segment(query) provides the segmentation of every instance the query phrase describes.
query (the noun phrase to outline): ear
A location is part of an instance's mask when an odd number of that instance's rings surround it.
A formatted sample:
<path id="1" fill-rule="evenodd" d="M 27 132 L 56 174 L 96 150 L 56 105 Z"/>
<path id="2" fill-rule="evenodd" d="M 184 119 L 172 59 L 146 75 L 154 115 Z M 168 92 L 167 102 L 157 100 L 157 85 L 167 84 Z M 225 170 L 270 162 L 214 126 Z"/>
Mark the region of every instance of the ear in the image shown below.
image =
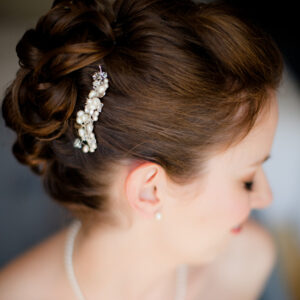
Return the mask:
<path id="1" fill-rule="evenodd" d="M 144 216 L 153 218 L 155 212 L 159 210 L 161 206 L 161 202 L 156 193 L 157 187 L 158 174 L 161 170 L 161 167 L 154 163 L 150 162 L 145 162 L 135 167 L 131 168 L 125 180 L 125 194 L 127 198 L 128 202 L 133 208 Z"/>

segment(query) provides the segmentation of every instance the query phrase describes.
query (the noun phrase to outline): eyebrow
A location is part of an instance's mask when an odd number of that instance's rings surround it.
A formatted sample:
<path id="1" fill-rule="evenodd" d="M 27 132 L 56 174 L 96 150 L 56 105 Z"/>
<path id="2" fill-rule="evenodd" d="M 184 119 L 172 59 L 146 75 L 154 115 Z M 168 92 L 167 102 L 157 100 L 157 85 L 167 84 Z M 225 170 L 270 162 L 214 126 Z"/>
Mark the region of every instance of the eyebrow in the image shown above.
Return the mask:
<path id="1" fill-rule="evenodd" d="M 269 153 L 264 159 L 258 161 L 253 163 L 252 165 L 251 163 L 251 166 L 255 166 L 259 164 L 263 163 L 268 160 L 271 156 Z"/>

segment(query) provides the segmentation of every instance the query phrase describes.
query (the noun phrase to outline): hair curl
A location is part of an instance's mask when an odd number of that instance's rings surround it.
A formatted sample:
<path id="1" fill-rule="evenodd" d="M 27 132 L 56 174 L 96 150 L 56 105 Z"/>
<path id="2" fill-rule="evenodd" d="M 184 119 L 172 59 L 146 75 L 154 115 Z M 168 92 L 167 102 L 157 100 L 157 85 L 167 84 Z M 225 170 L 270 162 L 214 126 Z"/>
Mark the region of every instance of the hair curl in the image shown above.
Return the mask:
<path id="1" fill-rule="evenodd" d="M 18 134 L 12 150 L 18 161 L 29 166 L 37 174 L 42 175 L 45 190 L 54 199 L 72 211 L 77 217 L 89 220 L 95 215 L 102 223 L 113 222 L 110 200 L 112 193 L 110 188 L 119 165 L 124 162 L 151 161 L 163 167 L 170 178 L 178 183 L 185 184 L 200 174 L 204 174 L 205 163 L 214 150 L 229 146 L 243 138 L 252 128 L 259 113 L 268 103 L 268 89 L 277 89 L 282 76 L 283 60 L 280 52 L 272 38 L 265 32 L 239 17 L 238 13 L 222 2 L 196 4 L 189 0 L 117 0 L 113 3 L 102 0 L 55 0 L 50 10 L 39 19 L 35 28 L 27 30 L 16 47 L 20 67 L 14 80 L 6 90 L 2 107 L 2 113 L 7 125 Z M 102 101 L 105 105 L 94 127 L 98 147 L 94 153 L 86 154 L 72 146 L 76 136 L 75 124 L 77 111 L 82 108 L 92 84 L 91 74 L 97 71 L 99 63 L 109 76 L 109 87 Z"/>

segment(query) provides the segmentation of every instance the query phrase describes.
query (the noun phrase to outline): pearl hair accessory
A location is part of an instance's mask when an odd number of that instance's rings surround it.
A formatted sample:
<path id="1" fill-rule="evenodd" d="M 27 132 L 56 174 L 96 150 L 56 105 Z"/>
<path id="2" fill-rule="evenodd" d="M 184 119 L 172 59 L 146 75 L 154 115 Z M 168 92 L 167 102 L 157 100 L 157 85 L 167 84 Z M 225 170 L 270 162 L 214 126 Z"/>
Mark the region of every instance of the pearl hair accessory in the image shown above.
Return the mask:
<path id="1" fill-rule="evenodd" d="M 100 71 L 96 72 L 92 75 L 93 79 L 93 89 L 89 93 L 88 97 L 85 104 L 84 110 L 80 110 L 77 112 L 76 125 L 80 138 L 76 138 L 73 144 L 75 148 L 81 148 L 84 153 L 90 152 L 94 152 L 97 147 L 96 142 L 95 135 L 93 132 L 93 122 L 98 120 L 98 116 L 101 111 L 104 105 L 99 98 L 103 97 L 109 85 L 108 84 L 107 73 L 102 71 L 101 65 L 99 65 Z"/>

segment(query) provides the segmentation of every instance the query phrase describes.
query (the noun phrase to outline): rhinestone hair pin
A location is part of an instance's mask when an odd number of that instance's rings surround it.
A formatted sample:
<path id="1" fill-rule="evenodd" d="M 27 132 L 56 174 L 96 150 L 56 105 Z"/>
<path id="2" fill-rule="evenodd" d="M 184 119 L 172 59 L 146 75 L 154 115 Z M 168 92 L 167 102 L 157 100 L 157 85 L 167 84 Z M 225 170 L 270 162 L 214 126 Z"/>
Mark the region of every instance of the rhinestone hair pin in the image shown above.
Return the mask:
<path id="1" fill-rule="evenodd" d="M 80 148 L 85 153 L 90 152 L 94 152 L 97 147 L 95 136 L 93 132 L 93 122 L 98 120 L 98 116 L 101 111 L 104 105 L 99 98 L 103 97 L 109 85 L 108 84 L 107 73 L 102 71 L 101 65 L 99 65 L 100 71 L 96 72 L 92 75 L 93 79 L 93 89 L 89 93 L 88 97 L 85 104 L 84 110 L 78 110 L 77 115 L 76 121 L 78 130 L 78 134 L 81 138 L 76 138 L 74 142 L 74 148 Z"/>

